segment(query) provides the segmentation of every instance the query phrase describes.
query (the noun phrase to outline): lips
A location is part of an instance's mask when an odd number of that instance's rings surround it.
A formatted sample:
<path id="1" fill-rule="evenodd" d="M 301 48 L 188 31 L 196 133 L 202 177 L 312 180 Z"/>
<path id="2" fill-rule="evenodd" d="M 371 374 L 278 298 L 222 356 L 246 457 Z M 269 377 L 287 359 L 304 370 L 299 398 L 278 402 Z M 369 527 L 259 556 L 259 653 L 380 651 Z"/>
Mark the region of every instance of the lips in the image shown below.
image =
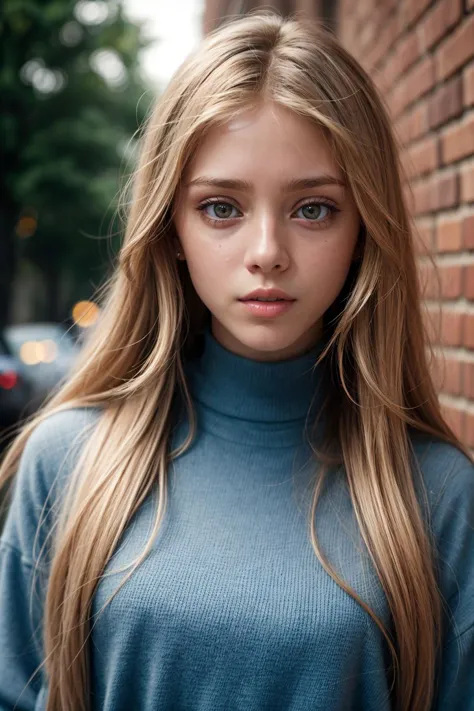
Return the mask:
<path id="1" fill-rule="evenodd" d="M 241 301 L 258 301 L 260 303 L 278 303 L 275 301 L 267 301 L 270 300 L 277 299 L 280 301 L 288 301 L 290 302 L 295 300 L 282 290 L 277 288 L 265 289 L 260 288 L 249 293 L 245 296 L 239 299 Z"/>
<path id="2" fill-rule="evenodd" d="M 266 299 L 258 298 L 254 298 L 252 299 L 246 299 L 243 301 L 255 301 L 261 303 L 276 303 L 284 301 L 289 301 L 285 299 Z"/>
<path id="3" fill-rule="evenodd" d="M 250 299 L 248 300 L 240 300 L 244 308 L 253 316 L 267 319 L 270 318 L 275 318 L 285 313 L 290 310 L 295 300 L 284 300 L 271 302 L 259 301 Z"/>

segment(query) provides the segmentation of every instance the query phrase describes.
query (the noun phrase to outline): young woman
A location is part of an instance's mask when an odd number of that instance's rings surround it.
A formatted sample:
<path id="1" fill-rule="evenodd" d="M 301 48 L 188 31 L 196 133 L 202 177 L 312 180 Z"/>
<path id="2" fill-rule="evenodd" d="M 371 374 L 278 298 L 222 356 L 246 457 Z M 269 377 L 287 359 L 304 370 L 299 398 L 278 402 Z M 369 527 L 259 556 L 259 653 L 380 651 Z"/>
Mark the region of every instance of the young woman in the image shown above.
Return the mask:
<path id="1" fill-rule="evenodd" d="M 472 460 L 443 420 L 426 359 L 411 225 L 403 199 L 398 156 L 386 113 L 368 76 L 331 36 L 310 23 L 257 14 L 231 23 L 211 34 L 177 72 L 147 122 L 119 264 L 104 299 L 102 316 L 71 378 L 17 438 L 3 462 L 2 480 L 17 472 L 12 500 L 1 542 L 0 611 L 0 707 L 36 711 L 281 710 L 467 711 L 474 708 L 474 469 Z"/>

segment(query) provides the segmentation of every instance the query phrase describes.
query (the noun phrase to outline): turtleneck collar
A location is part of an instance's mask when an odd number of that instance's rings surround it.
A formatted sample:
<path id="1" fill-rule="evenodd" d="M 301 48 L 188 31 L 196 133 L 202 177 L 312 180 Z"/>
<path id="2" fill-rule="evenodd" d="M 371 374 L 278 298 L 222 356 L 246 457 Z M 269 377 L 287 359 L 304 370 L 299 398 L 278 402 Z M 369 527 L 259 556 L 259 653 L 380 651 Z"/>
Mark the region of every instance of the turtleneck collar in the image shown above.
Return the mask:
<path id="1" fill-rule="evenodd" d="M 322 364 L 314 368 L 315 363 L 323 347 L 321 342 L 301 356 L 277 362 L 264 362 L 237 355 L 223 347 L 215 338 L 209 325 L 203 334 L 203 351 L 185 365 L 189 385 L 197 411 L 200 426 L 230 440 L 270 446 L 286 446 L 302 440 L 305 423 L 311 406 L 311 413 L 316 413 L 321 405 L 322 393 Z"/>

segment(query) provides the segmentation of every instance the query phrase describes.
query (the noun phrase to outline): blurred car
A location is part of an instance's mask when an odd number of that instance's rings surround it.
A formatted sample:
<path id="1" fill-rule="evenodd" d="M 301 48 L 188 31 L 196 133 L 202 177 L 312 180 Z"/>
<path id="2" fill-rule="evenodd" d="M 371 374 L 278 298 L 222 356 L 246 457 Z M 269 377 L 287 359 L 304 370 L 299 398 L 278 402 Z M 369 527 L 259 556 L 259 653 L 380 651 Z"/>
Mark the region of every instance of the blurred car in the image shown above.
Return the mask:
<path id="1" fill-rule="evenodd" d="M 68 331 L 59 323 L 27 323 L 7 326 L 4 331 L 4 336 L 10 349 L 21 362 L 25 369 L 25 374 L 33 389 L 33 408 L 39 407 L 45 398 L 68 373 L 80 349 Z"/>
<path id="2" fill-rule="evenodd" d="M 31 413 L 33 394 L 33 389 L 25 374 L 24 368 L 18 358 L 14 356 L 2 334 L 0 334 L 0 427 L 9 427 L 15 424 L 25 416 Z"/>

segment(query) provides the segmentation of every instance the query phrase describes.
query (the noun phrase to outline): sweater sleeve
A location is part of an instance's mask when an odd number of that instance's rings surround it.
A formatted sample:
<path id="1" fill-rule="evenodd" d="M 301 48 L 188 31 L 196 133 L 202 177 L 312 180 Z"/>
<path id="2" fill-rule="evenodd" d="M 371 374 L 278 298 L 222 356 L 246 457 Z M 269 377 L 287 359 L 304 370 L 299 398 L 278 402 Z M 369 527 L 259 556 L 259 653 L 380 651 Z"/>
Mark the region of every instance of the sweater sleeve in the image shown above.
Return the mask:
<path id="1" fill-rule="evenodd" d="M 77 460 L 78 451 L 75 446 L 81 439 L 76 436 L 82 432 L 89 418 L 85 410 L 72 409 L 51 416 L 40 424 L 31 435 L 22 454 L 14 481 L 10 505 L 0 540 L 0 711 L 35 711 L 44 692 L 45 677 L 41 666 L 44 660 L 42 649 L 42 626 L 45 592 L 48 578 L 50 533 L 59 497 L 58 492 L 63 489 L 65 479 Z"/>
<path id="2" fill-rule="evenodd" d="M 434 447 L 428 479 L 428 487 L 433 503 L 432 527 L 437 549 L 437 565 L 439 586 L 444 600 L 443 637 L 440 662 L 436 677 L 436 692 L 432 711 L 446 711 L 450 709 L 459 709 L 463 711 L 474 711 L 474 466 L 462 453 L 446 445 Z"/>
<path id="3" fill-rule="evenodd" d="M 43 683 L 43 676 L 40 670 L 35 674 L 42 660 L 39 635 L 42 606 L 38 598 L 38 590 L 33 581 L 33 566 L 23 560 L 20 551 L 13 548 L 5 541 L 1 539 L 0 544 L 0 705 L 1 711 L 8 711 L 14 708 L 18 711 L 34 711 L 37 699 Z"/>
<path id="4" fill-rule="evenodd" d="M 448 709 L 461 709 L 465 711 L 474 711 L 474 623 L 471 626 L 457 634 L 451 634 L 449 640 L 444 646 L 444 660 L 441 666 L 441 672 L 438 679 L 439 687 L 438 698 L 434 706 L 434 711 L 444 711 Z"/>

